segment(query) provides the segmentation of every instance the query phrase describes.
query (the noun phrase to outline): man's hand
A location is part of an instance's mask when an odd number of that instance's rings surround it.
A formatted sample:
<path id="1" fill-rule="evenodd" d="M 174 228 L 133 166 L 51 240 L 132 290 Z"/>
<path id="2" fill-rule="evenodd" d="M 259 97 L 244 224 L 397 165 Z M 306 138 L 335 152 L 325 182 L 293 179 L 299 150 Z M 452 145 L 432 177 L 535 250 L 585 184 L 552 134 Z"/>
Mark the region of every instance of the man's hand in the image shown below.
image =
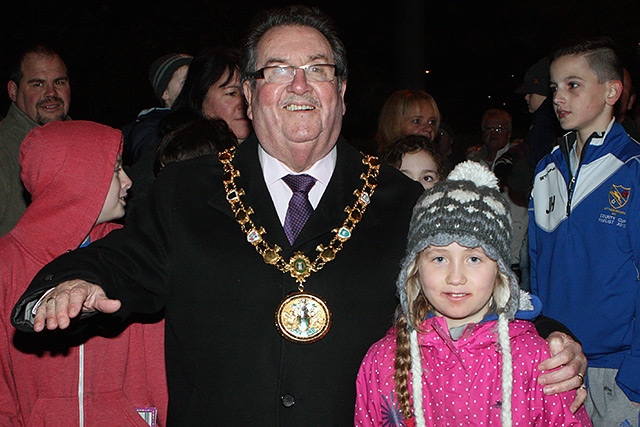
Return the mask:
<path id="1" fill-rule="evenodd" d="M 577 389 L 575 398 L 570 407 L 571 411 L 575 413 L 587 398 L 587 391 L 584 383 L 587 367 L 587 361 L 586 357 L 582 351 L 581 345 L 572 339 L 569 335 L 559 332 L 553 332 L 547 339 L 552 357 L 543 361 L 538 367 L 539 370 L 548 371 L 560 367 L 560 369 L 540 375 L 537 383 L 545 385 L 544 390 L 545 394 L 554 394 L 574 389 Z"/>
<path id="2" fill-rule="evenodd" d="M 113 313 L 120 309 L 121 304 L 119 300 L 112 300 L 107 298 L 103 290 L 100 286 L 81 280 L 73 280 L 60 283 L 53 289 L 38 308 L 34 320 L 34 332 L 40 332 L 45 328 L 52 330 L 57 328 L 64 329 L 68 327 L 71 319 L 76 317 L 81 312 L 87 312 L 98 311 L 106 313 Z"/>

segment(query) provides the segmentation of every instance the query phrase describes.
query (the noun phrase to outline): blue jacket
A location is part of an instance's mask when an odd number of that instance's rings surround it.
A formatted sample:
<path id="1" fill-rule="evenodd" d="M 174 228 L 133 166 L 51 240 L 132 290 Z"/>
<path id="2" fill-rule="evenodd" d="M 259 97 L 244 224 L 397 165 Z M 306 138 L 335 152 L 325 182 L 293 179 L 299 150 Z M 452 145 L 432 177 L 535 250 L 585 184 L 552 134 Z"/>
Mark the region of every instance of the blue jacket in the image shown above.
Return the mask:
<path id="1" fill-rule="evenodd" d="M 576 140 L 575 133 L 571 132 L 562 137 L 558 146 L 537 165 L 529 208 L 529 233 L 532 292 L 542 299 L 543 314 L 563 322 L 580 339 L 590 367 L 618 369 L 617 383 L 632 401 L 640 402 L 640 290 L 638 266 L 640 261 L 640 145 L 628 136 L 622 126 L 612 121 L 604 135 L 594 135 L 587 141 L 575 177 L 571 172 L 567 156 Z"/>

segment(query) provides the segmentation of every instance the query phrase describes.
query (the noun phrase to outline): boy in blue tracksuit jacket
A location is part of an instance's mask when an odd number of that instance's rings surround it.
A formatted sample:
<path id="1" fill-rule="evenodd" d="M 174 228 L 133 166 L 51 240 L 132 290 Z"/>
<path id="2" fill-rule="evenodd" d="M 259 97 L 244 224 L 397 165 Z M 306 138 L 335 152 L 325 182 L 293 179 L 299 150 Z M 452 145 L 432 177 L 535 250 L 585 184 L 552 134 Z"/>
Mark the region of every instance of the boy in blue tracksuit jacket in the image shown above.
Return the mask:
<path id="1" fill-rule="evenodd" d="M 559 145 L 537 165 L 529 207 L 529 234 L 532 291 L 543 301 L 543 314 L 561 321 L 580 339 L 589 362 L 587 377 L 589 395 L 585 404 L 595 426 L 638 426 L 640 403 L 640 284 L 639 280 L 640 252 L 640 147 L 613 118 L 613 107 L 622 92 L 622 68 L 611 43 L 605 39 L 591 39 L 561 47 L 554 54 L 550 69 L 554 104 L 557 116 L 563 129 L 571 131 L 559 139 Z"/>

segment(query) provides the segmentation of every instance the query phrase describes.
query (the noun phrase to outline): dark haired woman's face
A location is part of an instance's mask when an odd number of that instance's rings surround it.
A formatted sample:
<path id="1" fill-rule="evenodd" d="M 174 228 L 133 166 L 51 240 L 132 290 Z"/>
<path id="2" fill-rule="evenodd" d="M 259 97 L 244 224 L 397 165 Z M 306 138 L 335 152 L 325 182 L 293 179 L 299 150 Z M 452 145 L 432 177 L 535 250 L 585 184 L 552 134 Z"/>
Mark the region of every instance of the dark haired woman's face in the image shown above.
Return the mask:
<path id="1" fill-rule="evenodd" d="M 251 134 L 251 124 L 246 114 L 246 105 L 244 101 L 240 85 L 240 79 L 237 73 L 224 85 L 221 84 L 228 79 L 228 72 L 224 72 L 226 73 L 215 83 L 210 87 L 203 102 L 202 109 L 203 115 L 208 118 L 215 118 L 224 120 L 236 136 L 240 143 Z"/>

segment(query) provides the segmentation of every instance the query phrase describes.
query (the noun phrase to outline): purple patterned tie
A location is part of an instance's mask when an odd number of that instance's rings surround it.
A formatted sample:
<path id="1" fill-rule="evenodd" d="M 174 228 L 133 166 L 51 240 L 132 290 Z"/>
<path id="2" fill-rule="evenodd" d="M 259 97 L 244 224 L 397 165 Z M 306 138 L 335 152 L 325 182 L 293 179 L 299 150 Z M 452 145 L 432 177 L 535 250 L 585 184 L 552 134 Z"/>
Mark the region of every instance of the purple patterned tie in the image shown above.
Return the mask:
<path id="1" fill-rule="evenodd" d="M 293 193 L 289 203 L 285 218 L 284 227 L 285 233 L 291 245 L 295 241 L 298 235 L 313 211 L 313 208 L 308 199 L 308 193 L 315 184 L 316 179 L 307 174 L 295 175 L 288 174 L 281 179 L 289 186 Z"/>

